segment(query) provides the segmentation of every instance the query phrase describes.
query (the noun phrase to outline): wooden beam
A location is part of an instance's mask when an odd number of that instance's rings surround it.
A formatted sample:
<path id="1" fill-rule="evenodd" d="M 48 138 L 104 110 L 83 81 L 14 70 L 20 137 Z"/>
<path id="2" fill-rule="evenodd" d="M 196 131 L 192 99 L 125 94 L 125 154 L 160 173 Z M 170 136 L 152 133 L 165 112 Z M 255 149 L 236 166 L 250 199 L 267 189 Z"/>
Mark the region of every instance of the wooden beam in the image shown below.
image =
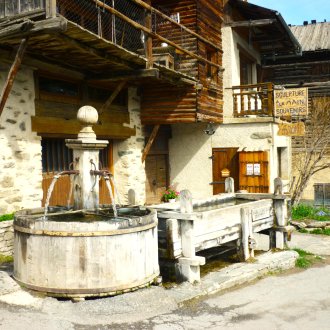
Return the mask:
<path id="1" fill-rule="evenodd" d="M 65 43 L 71 46 L 71 47 L 98 57 L 106 59 L 115 63 L 117 63 L 127 67 L 131 69 L 135 69 L 132 67 L 132 63 L 117 56 L 114 56 L 100 50 L 97 50 L 88 46 L 84 45 L 84 44 L 69 37 L 63 34 L 59 34 L 61 35 L 55 35 L 56 38 L 64 43 Z"/>
<path id="2" fill-rule="evenodd" d="M 123 81 L 119 83 L 119 84 L 116 88 L 112 93 L 110 96 L 102 106 L 99 111 L 99 116 L 107 109 L 109 108 L 114 100 L 120 92 L 124 87 L 126 85 L 126 81 Z"/>
<path id="3" fill-rule="evenodd" d="M 78 134 L 81 128 L 81 125 L 77 119 L 70 120 L 66 120 L 62 118 L 56 117 L 43 117 L 35 116 L 31 118 L 32 131 L 36 132 L 41 135 L 46 134 L 51 134 L 55 136 L 70 135 L 74 135 Z M 94 125 L 93 128 L 97 136 L 101 136 L 111 138 L 118 138 L 123 139 L 128 138 L 135 135 L 136 133 L 135 129 L 128 127 L 124 126 L 119 123 L 109 123 L 99 124 Z"/>
<path id="4" fill-rule="evenodd" d="M 145 37 L 146 37 L 145 44 L 145 53 L 147 61 L 146 66 L 147 69 L 151 69 L 153 66 L 153 61 L 154 63 L 153 57 L 153 53 L 152 38 L 150 34 L 146 34 Z M 152 30 L 152 22 L 151 11 L 147 11 L 146 15 L 145 22 L 146 27 L 150 30 Z M 149 6 L 151 4 L 151 0 L 146 0 L 146 2 Z"/>
<path id="5" fill-rule="evenodd" d="M 42 33 L 46 33 L 61 32 L 67 30 L 67 20 L 62 17 L 58 17 L 54 18 L 50 18 L 45 20 L 39 21 L 34 22 L 29 20 L 16 24 L 8 26 L 0 30 L 0 41 L 5 41 L 5 40 L 18 38 L 21 39 L 29 36 L 35 34 Z"/>
<path id="6" fill-rule="evenodd" d="M 142 69 L 140 70 L 135 70 L 131 72 L 124 72 L 109 76 L 101 76 L 92 78 L 87 80 L 87 81 L 91 83 L 106 82 L 122 80 L 131 80 L 145 78 L 159 78 L 159 70 L 157 69 Z"/>
<path id="7" fill-rule="evenodd" d="M 181 52 L 185 54 L 202 62 L 206 63 L 219 69 L 219 70 L 223 70 L 223 67 L 206 59 L 205 58 L 194 53 L 163 37 L 142 25 L 129 18 L 120 12 L 98 0 L 91 0 L 94 2 L 102 8 L 103 8 L 131 25 L 135 28 L 142 31 L 159 40 L 166 43 Z M 212 47 L 216 48 L 213 44 Z"/>
<path id="8" fill-rule="evenodd" d="M 231 27 L 242 27 L 261 26 L 274 24 L 278 20 L 274 19 L 260 19 L 258 20 L 253 20 L 241 21 L 237 21 L 226 23 L 226 26 Z"/>
<path id="9" fill-rule="evenodd" d="M 142 162 L 143 164 L 145 160 L 155 139 L 157 134 L 160 127 L 160 125 L 155 125 L 153 128 L 152 132 L 147 143 L 146 147 L 144 149 L 142 156 Z"/>
<path id="10" fill-rule="evenodd" d="M 13 63 L 8 74 L 7 78 L 2 91 L 0 99 L 0 117 L 2 113 L 13 85 L 14 81 L 15 78 L 19 69 L 24 54 L 27 46 L 28 40 L 23 38 L 18 49 Z"/>

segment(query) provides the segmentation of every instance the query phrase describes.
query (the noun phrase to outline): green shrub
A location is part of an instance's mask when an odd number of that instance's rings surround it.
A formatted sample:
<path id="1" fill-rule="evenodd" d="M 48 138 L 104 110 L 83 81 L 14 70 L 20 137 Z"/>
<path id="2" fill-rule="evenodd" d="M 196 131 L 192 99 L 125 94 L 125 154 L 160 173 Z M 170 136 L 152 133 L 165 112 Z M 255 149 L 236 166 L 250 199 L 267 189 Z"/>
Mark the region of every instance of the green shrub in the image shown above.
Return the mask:
<path id="1" fill-rule="evenodd" d="M 310 205 L 302 204 L 298 204 L 297 206 L 293 207 L 292 208 L 292 219 L 297 220 L 301 219 L 308 218 L 320 221 L 325 221 L 330 220 L 330 212 L 328 209 L 322 208 L 316 208 Z"/>
<path id="2" fill-rule="evenodd" d="M 13 262 L 13 256 L 5 256 L 1 254 L 0 255 L 0 265 L 4 263 L 8 263 Z"/>
<path id="3" fill-rule="evenodd" d="M 313 207 L 308 205 L 302 204 L 298 204 L 298 205 L 293 207 L 292 210 L 292 218 L 295 219 L 300 219 L 304 218 L 309 217 L 313 214 Z"/>
<path id="4" fill-rule="evenodd" d="M 301 268 L 307 268 L 311 266 L 316 259 L 316 256 L 309 252 L 298 248 L 295 248 L 292 250 L 296 251 L 299 255 L 299 256 L 296 261 L 296 267 Z"/>
<path id="5" fill-rule="evenodd" d="M 13 220 L 14 218 L 14 213 L 10 213 L 12 214 L 5 214 L 0 216 L 0 222 L 3 221 Z"/>

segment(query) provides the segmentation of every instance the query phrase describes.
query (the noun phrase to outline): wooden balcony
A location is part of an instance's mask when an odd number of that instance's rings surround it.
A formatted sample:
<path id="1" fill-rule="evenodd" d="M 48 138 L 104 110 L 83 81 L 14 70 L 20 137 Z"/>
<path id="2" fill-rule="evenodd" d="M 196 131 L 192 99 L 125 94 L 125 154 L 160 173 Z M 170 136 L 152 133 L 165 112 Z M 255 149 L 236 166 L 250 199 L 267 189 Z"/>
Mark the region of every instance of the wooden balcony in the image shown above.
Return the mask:
<path id="1" fill-rule="evenodd" d="M 265 82 L 267 83 L 262 83 L 246 85 L 234 86 L 232 87 L 233 95 L 233 113 L 234 117 L 244 117 L 253 115 L 260 116 L 273 116 L 274 110 L 274 101 L 273 96 L 274 84 L 270 82 Z"/>
<path id="2" fill-rule="evenodd" d="M 221 51 L 217 46 L 194 31 L 179 23 L 176 19 L 168 16 L 159 10 L 149 5 L 152 1 L 132 0 L 110 1 L 88 0 L 34 0 L 28 1 L 22 0 L 0 1 L 0 30 L 3 25 L 8 31 L 10 36 L 18 38 L 28 35 L 34 37 L 29 41 L 30 49 L 34 44 L 40 53 L 47 53 L 42 34 L 42 21 L 54 19 L 62 19 L 60 24 L 66 23 L 65 31 L 59 31 L 70 39 L 62 38 L 61 42 L 53 40 L 48 36 L 52 50 L 55 54 L 57 48 L 64 63 L 70 64 L 74 61 L 71 55 L 64 59 L 65 53 L 64 48 L 67 41 L 75 49 L 78 45 L 82 51 L 85 46 L 91 46 L 106 53 L 107 61 L 114 59 L 120 72 L 124 72 L 127 67 L 125 60 L 133 62 L 131 67 L 143 69 L 157 68 L 161 70 L 165 76 L 171 77 L 175 73 L 180 73 L 188 78 L 198 80 L 198 62 L 203 63 L 218 70 L 222 69 L 220 65 L 199 54 L 197 47 L 197 42 Z M 104 67 L 92 60 L 94 67 L 100 66 L 98 72 L 104 72 Z M 10 27 L 10 20 L 14 24 L 17 32 L 24 32 L 17 35 Z M 42 44 L 42 52 L 34 42 L 38 39 Z M 0 43 L 6 38 L 4 30 L 0 36 Z M 79 61 L 74 63 L 78 68 L 83 67 Z M 89 52 L 92 59 L 96 52 Z M 105 41 L 102 46 L 100 43 L 100 39 Z M 72 42 L 72 40 L 78 41 L 79 44 Z M 86 34 L 87 31 L 95 37 Z M 164 47 L 164 54 L 162 54 L 162 47 Z M 172 79 L 177 81 L 178 77 Z M 48 29 L 45 33 L 51 32 Z M 49 57 L 54 58 L 51 54 Z"/>

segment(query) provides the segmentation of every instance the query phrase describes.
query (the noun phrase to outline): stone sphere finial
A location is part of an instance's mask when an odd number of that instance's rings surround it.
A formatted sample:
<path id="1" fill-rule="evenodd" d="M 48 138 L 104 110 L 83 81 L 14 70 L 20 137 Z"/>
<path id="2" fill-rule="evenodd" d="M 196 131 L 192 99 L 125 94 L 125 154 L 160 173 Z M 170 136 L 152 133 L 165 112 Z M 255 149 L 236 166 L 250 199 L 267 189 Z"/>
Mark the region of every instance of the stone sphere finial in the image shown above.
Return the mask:
<path id="1" fill-rule="evenodd" d="M 97 110 L 93 107 L 88 105 L 84 106 L 82 106 L 78 111 L 77 115 L 77 119 L 79 120 L 82 125 L 86 125 L 88 126 L 96 124 L 98 121 L 98 114 Z"/>

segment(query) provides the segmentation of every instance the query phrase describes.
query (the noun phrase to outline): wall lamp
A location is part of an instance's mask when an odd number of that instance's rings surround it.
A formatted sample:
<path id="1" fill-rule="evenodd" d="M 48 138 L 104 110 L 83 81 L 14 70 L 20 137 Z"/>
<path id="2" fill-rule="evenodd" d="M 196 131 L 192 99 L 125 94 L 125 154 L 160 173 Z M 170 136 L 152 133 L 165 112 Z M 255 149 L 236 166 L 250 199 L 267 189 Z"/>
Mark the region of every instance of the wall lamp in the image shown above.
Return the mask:
<path id="1" fill-rule="evenodd" d="M 215 129 L 214 129 L 212 121 L 211 123 L 210 121 L 207 125 L 206 129 L 204 131 L 205 134 L 209 135 L 213 135 L 215 133 Z"/>

